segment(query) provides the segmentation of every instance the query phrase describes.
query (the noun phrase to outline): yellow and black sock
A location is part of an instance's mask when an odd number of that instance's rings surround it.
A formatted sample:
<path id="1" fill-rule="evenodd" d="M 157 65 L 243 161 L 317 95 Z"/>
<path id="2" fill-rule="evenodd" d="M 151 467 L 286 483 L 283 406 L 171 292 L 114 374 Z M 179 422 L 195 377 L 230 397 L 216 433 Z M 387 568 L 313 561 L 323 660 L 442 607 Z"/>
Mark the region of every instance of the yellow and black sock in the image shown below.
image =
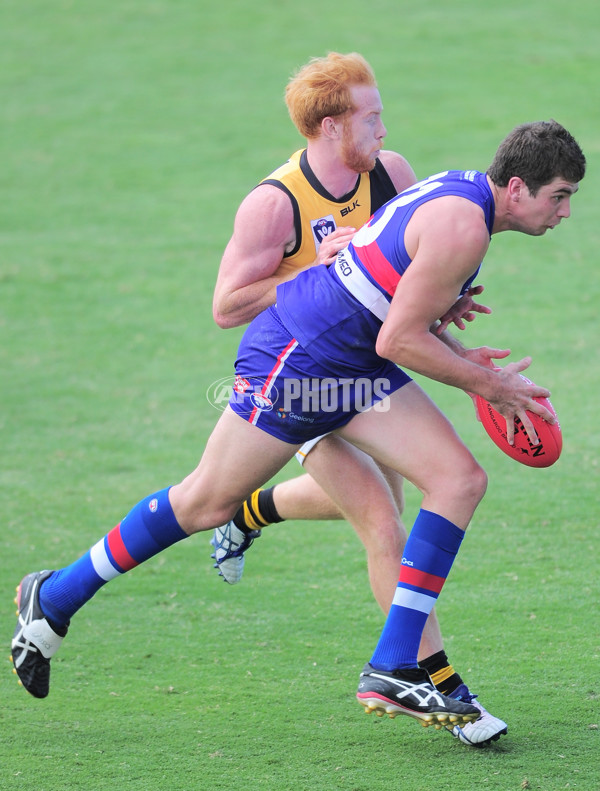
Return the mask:
<path id="1" fill-rule="evenodd" d="M 238 510 L 233 519 L 234 524 L 241 530 L 246 533 L 255 530 L 260 530 L 267 525 L 284 521 L 278 513 L 274 503 L 273 493 L 274 487 L 267 489 L 258 489 L 252 493 Z"/>
<path id="2" fill-rule="evenodd" d="M 419 662 L 419 666 L 428 672 L 433 683 L 440 693 L 445 695 L 449 695 L 463 683 L 461 676 L 457 673 L 449 662 L 444 650 L 442 650 Z"/>

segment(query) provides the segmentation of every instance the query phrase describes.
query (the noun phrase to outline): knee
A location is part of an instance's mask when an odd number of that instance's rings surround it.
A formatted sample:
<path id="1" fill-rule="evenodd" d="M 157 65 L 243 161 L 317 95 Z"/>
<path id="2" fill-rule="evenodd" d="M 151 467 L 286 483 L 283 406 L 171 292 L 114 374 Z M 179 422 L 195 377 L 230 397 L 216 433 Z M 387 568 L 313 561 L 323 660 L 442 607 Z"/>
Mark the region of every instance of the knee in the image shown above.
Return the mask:
<path id="1" fill-rule="evenodd" d="M 474 509 L 484 497 L 487 487 L 488 479 L 487 473 L 473 458 L 472 463 L 464 475 L 462 486 L 463 496 L 467 497 L 472 502 Z"/>
<path id="2" fill-rule="evenodd" d="M 198 491 L 185 480 L 183 482 L 172 487 L 169 492 L 170 502 L 177 520 L 179 524 L 186 533 L 191 534 L 213 528 L 224 524 L 233 518 L 239 507 L 239 503 L 232 503 L 212 502 L 210 497 L 200 496 Z"/>
<path id="3" fill-rule="evenodd" d="M 487 475 L 484 469 L 479 465 L 471 454 L 467 453 L 447 461 L 443 468 L 438 470 L 432 482 L 432 487 L 429 491 L 449 502 L 453 502 L 461 507 L 471 511 L 475 509 L 483 497 L 487 487 Z"/>
<path id="4" fill-rule="evenodd" d="M 356 532 L 369 554 L 379 554 L 393 557 L 401 555 L 407 539 L 407 532 L 396 510 L 391 510 L 385 513 L 372 511 L 361 520 L 352 522 Z"/>

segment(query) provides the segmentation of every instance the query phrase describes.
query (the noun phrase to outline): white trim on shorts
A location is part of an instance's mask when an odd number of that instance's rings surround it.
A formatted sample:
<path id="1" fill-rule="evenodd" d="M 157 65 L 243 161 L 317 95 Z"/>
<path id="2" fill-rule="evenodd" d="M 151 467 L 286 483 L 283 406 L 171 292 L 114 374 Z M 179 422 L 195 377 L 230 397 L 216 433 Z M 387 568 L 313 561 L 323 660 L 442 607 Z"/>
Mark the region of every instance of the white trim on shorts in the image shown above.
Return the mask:
<path id="1" fill-rule="evenodd" d="M 304 466 L 305 459 L 318 442 L 329 434 L 323 434 L 305 442 L 301 447 L 296 453 L 295 456 L 300 465 Z"/>

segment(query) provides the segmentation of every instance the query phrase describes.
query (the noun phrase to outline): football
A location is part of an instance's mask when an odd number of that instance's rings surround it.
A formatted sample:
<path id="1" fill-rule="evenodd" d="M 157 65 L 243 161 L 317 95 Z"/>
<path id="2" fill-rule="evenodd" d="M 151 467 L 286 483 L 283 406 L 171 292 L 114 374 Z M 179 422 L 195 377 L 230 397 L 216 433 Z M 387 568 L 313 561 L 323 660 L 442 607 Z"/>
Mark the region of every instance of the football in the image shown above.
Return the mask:
<path id="1" fill-rule="evenodd" d="M 480 419 L 485 430 L 494 443 L 506 454 L 513 459 L 527 466 L 539 468 L 549 467 L 557 461 L 561 453 L 562 447 L 562 435 L 559 423 L 550 424 L 534 413 L 528 412 L 540 441 L 538 445 L 534 445 L 529 438 L 520 420 L 515 418 L 515 426 L 514 445 L 508 445 L 505 418 L 497 412 L 489 402 L 477 394 L 476 405 Z M 555 416 L 556 412 L 547 398 L 534 398 Z"/>

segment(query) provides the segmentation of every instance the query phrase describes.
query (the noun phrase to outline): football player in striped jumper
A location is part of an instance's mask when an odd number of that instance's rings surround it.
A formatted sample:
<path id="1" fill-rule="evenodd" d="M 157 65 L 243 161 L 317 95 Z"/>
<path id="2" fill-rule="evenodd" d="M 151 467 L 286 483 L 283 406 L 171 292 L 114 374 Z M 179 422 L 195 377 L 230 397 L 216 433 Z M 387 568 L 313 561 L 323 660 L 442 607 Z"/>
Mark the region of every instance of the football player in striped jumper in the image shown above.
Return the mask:
<path id="1" fill-rule="evenodd" d="M 233 233 L 222 258 L 214 296 L 214 317 L 224 329 L 246 323 L 276 300 L 276 287 L 311 265 L 333 263 L 336 255 L 378 208 L 417 180 L 406 158 L 382 147 L 387 131 L 382 120 L 382 102 L 372 69 L 361 55 L 332 53 L 310 61 L 293 76 L 285 89 L 289 115 L 307 143 L 249 193 L 237 211 Z M 215 565 L 226 582 L 236 585 L 242 578 L 246 552 L 266 525 L 287 520 L 324 520 L 345 518 L 352 524 L 366 551 L 368 571 L 373 594 L 386 615 L 394 595 L 407 534 L 401 518 L 403 507 L 403 477 L 333 433 L 305 443 L 295 456 L 308 473 L 251 493 L 230 522 L 216 529 L 213 539 Z M 447 657 L 435 610 L 428 618 L 419 650 L 419 665 L 428 671 L 439 692 L 468 699 L 474 698 Z M 507 723 L 489 713 L 477 700 L 481 713 L 479 720 L 453 733 L 466 743 L 481 746 L 507 732 Z M 472 300 L 482 289 L 476 286 L 468 291 L 443 319 L 441 331 L 454 319 L 460 328 L 478 312 L 490 311 Z M 345 469 L 343 479 L 336 473 L 339 468 Z"/>
<path id="2" fill-rule="evenodd" d="M 366 710 L 408 715 L 434 727 L 460 727 L 481 717 L 477 705 L 441 694 L 417 660 L 424 625 L 447 577 L 467 527 L 486 489 L 486 475 L 443 414 L 402 367 L 485 398 L 511 423 L 518 416 L 532 439 L 536 440 L 527 409 L 552 422 L 556 418 L 533 398 L 550 394 L 545 387 L 527 384 L 518 374 L 531 363 L 528 357 L 493 371 L 490 360 L 510 354 L 506 349 L 457 347 L 446 333 L 436 334 L 437 322 L 474 281 L 493 234 L 507 229 L 540 236 L 570 215 L 570 200 L 585 172 L 585 158 L 574 138 L 557 122 L 537 122 L 514 129 L 501 145 L 488 172 L 449 172 L 421 181 L 382 207 L 337 256 L 335 265 L 311 267 L 277 287 L 277 303 L 256 316 L 240 342 L 232 397 L 211 435 L 198 466 L 178 484 L 161 489 L 135 504 L 126 517 L 72 564 L 60 570 L 29 573 L 22 579 L 17 592 L 18 619 L 12 642 L 13 666 L 26 690 L 40 698 L 48 694 L 51 659 L 64 639 L 72 617 L 102 586 L 189 535 L 226 523 L 250 493 L 274 476 L 308 440 L 332 431 L 405 477 L 422 492 L 421 508 L 405 545 L 397 588 L 380 640 L 361 675 L 358 696 Z"/>

